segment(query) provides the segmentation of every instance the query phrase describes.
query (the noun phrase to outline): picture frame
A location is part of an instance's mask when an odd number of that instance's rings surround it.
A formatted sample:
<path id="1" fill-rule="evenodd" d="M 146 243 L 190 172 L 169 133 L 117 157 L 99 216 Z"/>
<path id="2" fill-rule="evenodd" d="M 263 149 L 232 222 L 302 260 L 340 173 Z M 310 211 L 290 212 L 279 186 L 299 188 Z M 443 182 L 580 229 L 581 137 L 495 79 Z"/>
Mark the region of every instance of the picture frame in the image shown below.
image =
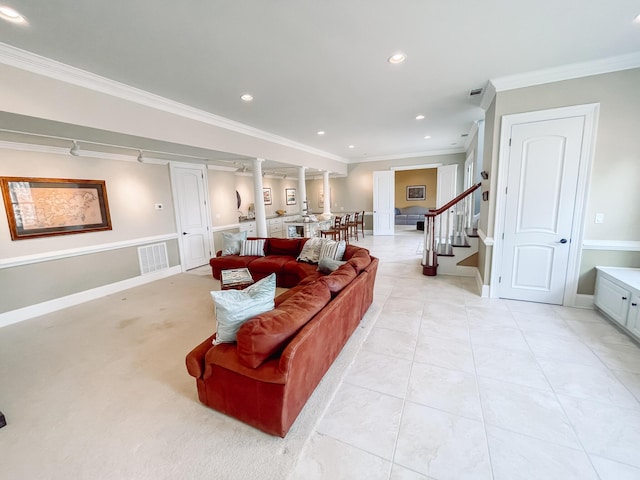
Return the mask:
<path id="1" fill-rule="evenodd" d="M 12 240 L 18 240 L 50 236 L 112 230 L 105 180 L 90 180 L 20 177 L 0 177 L 0 185 Z"/>
<path id="2" fill-rule="evenodd" d="M 406 187 L 406 201 L 424 201 L 426 198 L 426 185 L 410 185 Z"/>
<path id="3" fill-rule="evenodd" d="M 285 188 L 285 191 L 286 205 L 294 205 L 297 203 L 296 190 L 295 188 Z"/>
<path id="4" fill-rule="evenodd" d="M 271 205 L 272 203 L 272 199 L 271 188 L 269 187 L 264 187 L 263 190 L 263 200 L 265 205 Z"/>

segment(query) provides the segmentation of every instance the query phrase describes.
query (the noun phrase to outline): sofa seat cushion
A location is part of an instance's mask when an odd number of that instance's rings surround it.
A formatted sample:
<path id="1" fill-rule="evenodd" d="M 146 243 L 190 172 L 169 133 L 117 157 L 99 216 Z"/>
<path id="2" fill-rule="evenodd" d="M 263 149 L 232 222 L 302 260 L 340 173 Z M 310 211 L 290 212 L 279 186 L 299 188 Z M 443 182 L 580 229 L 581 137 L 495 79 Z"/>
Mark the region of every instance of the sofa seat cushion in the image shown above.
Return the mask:
<path id="1" fill-rule="evenodd" d="M 237 336 L 237 351 L 240 362 L 247 367 L 256 368 L 271 357 L 281 353 L 291 338 L 331 300 L 331 293 L 326 286 L 315 283 L 306 286 L 279 305 L 276 309 L 257 316 L 246 322 L 240 329 Z"/>
<path id="2" fill-rule="evenodd" d="M 260 369 L 249 368 L 241 363 L 238 355 L 236 345 L 224 343 L 212 347 L 207 352 L 204 359 L 205 369 L 202 379 L 206 379 L 212 376 L 215 367 L 223 368 L 255 380 L 261 381 L 266 383 L 281 384 L 285 384 L 287 379 L 286 372 L 282 372 L 279 367 L 279 363 L 277 359 L 270 360 L 264 363 Z"/>
<path id="3" fill-rule="evenodd" d="M 251 262 L 251 266 L 250 267 L 252 272 L 265 273 L 275 273 L 279 275 L 283 272 L 284 265 L 288 262 L 293 261 L 292 256 L 280 255 L 269 255 L 264 257 L 260 257 Z"/>
<path id="4" fill-rule="evenodd" d="M 311 276 L 318 277 L 317 272 L 317 266 L 312 264 L 304 263 L 293 260 L 292 261 L 285 263 L 283 267 L 283 270 L 286 275 L 295 275 L 298 279 L 298 283 L 307 277 Z"/>
<path id="5" fill-rule="evenodd" d="M 212 258 L 209 263 L 212 268 L 214 278 L 220 280 L 220 270 L 239 268 L 246 267 L 254 260 L 261 257 L 253 256 L 247 256 L 231 255 L 229 256 L 221 256 Z"/>

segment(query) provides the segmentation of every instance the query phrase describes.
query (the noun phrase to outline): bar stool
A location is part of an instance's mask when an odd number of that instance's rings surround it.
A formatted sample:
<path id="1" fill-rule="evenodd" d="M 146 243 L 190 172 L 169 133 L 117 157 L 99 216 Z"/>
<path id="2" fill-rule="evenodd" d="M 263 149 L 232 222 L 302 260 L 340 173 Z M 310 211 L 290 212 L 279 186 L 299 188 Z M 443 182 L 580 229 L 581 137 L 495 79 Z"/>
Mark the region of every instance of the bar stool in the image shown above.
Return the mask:
<path id="1" fill-rule="evenodd" d="M 349 236 L 350 236 L 354 237 L 357 242 L 358 240 L 358 224 L 359 212 L 355 212 L 353 218 L 348 224 L 348 230 Z"/>
<path id="2" fill-rule="evenodd" d="M 349 232 L 350 214 L 346 214 L 343 218 L 339 228 L 340 232 L 339 239 L 344 240 L 348 245 L 349 241 Z"/>
<path id="3" fill-rule="evenodd" d="M 334 225 L 328 229 L 320 231 L 321 236 L 325 238 L 328 236 L 331 236 L 333 240 L 339 240 L 340 238 L 342 217 L 336 216 L 334 219 Z"/>

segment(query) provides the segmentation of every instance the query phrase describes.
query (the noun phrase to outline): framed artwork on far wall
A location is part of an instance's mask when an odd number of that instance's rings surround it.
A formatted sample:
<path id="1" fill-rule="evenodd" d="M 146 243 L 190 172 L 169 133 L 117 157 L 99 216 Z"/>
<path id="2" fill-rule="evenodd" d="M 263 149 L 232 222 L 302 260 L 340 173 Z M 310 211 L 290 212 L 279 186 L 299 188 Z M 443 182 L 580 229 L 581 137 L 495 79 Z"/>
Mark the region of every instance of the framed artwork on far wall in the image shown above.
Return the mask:
<path id="1" fill-rule="evenodd" d="M 263 196 L 264 204 L 267 205 L 271 205 L 272 203 L 271 187 L 266 187 L 264 188 L 263 189 Z"/>
<path id="2" fill-rule="evenodd" d="M 296 193 L 296 189 L 294 188 L 285 188 L 286 205 L 295 205 L 297 202 Z"/>
<path id="3" fill-rule="evenodd" d="M 426 185 L 410 185 L 406 187 L 406 201 L 422 201 L 426 199 Z"/>
<path id="4" fill-rule="evenodd" d="M 106 190 L 105 181 L 46 178 L 0 177 L 0 184 L 12 240 L 17 240 L 40 237 L 100 231 L 112 229 Z"/>

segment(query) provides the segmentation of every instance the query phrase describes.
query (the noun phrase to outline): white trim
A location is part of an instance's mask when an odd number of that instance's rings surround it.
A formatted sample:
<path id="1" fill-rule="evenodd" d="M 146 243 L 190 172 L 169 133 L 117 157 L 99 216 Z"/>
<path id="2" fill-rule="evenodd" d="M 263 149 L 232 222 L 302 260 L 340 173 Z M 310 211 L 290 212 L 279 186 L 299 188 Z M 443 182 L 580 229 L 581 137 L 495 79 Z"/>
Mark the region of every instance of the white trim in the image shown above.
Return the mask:
<path id="1" fill-rule="evenodd" d="M 498 158 L 496 193 L 505 191 L 507 184 L 508 161 L 510 153 L 509 141 L 512 127 L 517 124 L 573 117 L 584 116 L 584 126 L 576 193 L 575 211 L 576 215 L 572 226 L 567 273 L 563 297 L 563 305 L 574 305 L 576 300 L 578 281 L 586 212 L 586 208 L 593 163 L 599 113 L 599 103 L 595 103 L 515 114 L 505 115 L 501 119 L 500 142 Z M 502 268 L 502 249 L 503 243 L 501 236 L 504 232 L 505 195 L 494 195 L 495 203 L 494 230 L 496 239 L 492 257 L 491 280 L 491 297 L 497 297 L 499 293 L 498 281 Z"/>
<path id="2" fill-rule="evenodd" d="M 481 277 L 479 269 L 476 267 L 475 279 L 476 281 L 477 290 L 480 297 L 484 298 L 488 298 L 490 289 L 489 290 L 489 285 L 484 285 L 483 281 Z"/>
<path id="3" fill-rule="evenodd" d="M 350 163 L 347 159 L 289 139 L 183 104 L 77 68 L 56 61 L 12 46 L 4 43 L 0 43 L 0 63 L 14 67 L 122 99 L 159 110 L 242 134 L 330 159 L 346 163 Z"/>
<path id="4" fill-rule="evenodd" d="M 575 297 L 573 306 L 577 308 L 591 309 L 595 309 L 595 295 L 580 294 L 576 294 Z"/>
<path id="5" fill-rule="evenodd" d="M 593 250 L 616 251 L 640 251 L 640 241 L 625 241 L 603 240 L 584 240 L 582 246 L 583 250 Z"/>
<path id="6" fill-rule="evenodd" d="M 240 223 L 237 223 L 233 224 L 229 224 L 220 226 L 212 227 L 211 226 L 211 231 L 214 232 L 219 232 L 228 230 L 236 228 L 240 228 Z"/>
<path id="7" fill-rule="evenodd" d="M 69 249 L 29 255 L 4 259 L 0 259 L 0 269 L 10 268 L 25 265 L 44 262 L 83 255 L 98 253 L 130 247 L 169 240 L 178 238 L 177 233 L 168 234 L 127 240 L 116 242 Z"/>
<path id="8" fill-rule="evenodd" d="M 488 237 L 484 231 L 478 227 L 477 232 L 480 239 L 481 239 L 485 246 L 493 246 L 495 243 L 494 237 Z"/>
<path id="9" fill-rule="evenodd" d="M 409 153 L 405 154 L 387 155 L 372 157 L 367 157 L 355 159 L 353 158 L 348 161 L 349 164 L 372 162 L 377 161 L 394 160 L 412 158 L 416 158 L 432 156 L 465 153 L 465 149 L 460 147 L 459 148 L 438 150 Z"/>
<path id="10" fill-rule="evenodd" d="M 495 86 L 491 80 L 489 80 L 483 92 L 480 107 L 486 112 L 490 106 L 496 95 L 496 90 Z"/>
<path id="11" fill-rule="evenodd" d="M 469 149 L 472 140 L 479 129 L 479 121 L 481 120 L 477 120 L 473 122 L 471 127 L 465 140 L 464 146 L 465 152 Z"/>
<path id="12" fill-rule="evenodd" d="M 411 165 L 403 166 L 394 166 L 390 167 L 390 170 L 395 171 L 406 171 L 420 169 L 428 169 L 437 168 L 443 166 L 443 164 L 441 163 L 436 163 L 432 164 Z"/>
<path id="13" fill-rule="evenodd" d="M 215 165 L 207 164 L 206 166 L 208 170 L 224 171 L 229 172 L 235 172 L 237 171 L 239 167 L 231 167 Z"/>
<path id="14" fill-rule="evenodd" d="M 16 323 L 35 317 L 93 300 L 127 289 L 135 287 L 177 274 L 181 272 L 181 266 L 175 266 L 168 269 L 146 275 L 142 275 L 110 284 L 76 293 L 37 304 L 3 313 L 0 314 L 0 327 L 2 327 Z"/>
<path id="15" fill-rule="evenodd" d="M 569 64 L 558 67 L 501 77 L 493 79 L 490 82 L 498 92 L 567 80 L 631 69 L 640 67 L 640 51 L 628 54 L 586 62 Z"/>

